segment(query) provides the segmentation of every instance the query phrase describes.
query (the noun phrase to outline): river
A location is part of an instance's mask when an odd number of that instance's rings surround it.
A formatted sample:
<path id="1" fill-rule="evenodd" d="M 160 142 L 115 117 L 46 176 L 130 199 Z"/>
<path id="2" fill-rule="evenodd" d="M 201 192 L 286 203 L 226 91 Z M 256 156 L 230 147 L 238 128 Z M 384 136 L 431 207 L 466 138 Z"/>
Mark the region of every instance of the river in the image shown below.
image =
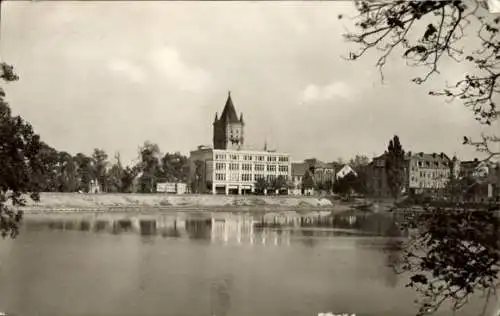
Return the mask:
<path id="1" fill-rule="evenodd" d="M 360 316 L 413 316 L 417 309 L 414 290 L 404 287 L 407 279 L 397 275 L 388 266 L 390 252 L 388 245 L 401 236 L 391 217 L 381 215 L 345 216 L 332 217 L 317 213 L 301 214 L 291 212 L 262 215 L 239 213 L 221 213 L 171 212 L 167 214 L 104 214 L 98 213 L 30 215 L 25 218 L 19 235 L 15 240 L 6 239 L 0 242 L 0 310 L 18 315 L 100 315 L 287 316 L 314 316 L 321 312 L 348 313 Z M 480 305 L 471 303 L 459 315 L 477 315 Z M 451 315 L 447 310 L 436 315 Z"/>

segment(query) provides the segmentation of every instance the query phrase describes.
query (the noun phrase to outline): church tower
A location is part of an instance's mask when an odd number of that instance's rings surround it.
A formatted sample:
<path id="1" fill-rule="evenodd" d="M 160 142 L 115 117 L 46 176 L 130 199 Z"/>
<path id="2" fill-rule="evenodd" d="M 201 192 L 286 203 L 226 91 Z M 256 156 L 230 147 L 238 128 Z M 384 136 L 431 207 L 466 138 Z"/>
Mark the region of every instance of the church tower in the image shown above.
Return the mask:
<path id="1" fill-rule="evenodd" d="M 244 143 L 244 127 L 243 114 L 238 118 L 236 111 L 231 98 L 231 94 L 229 91 L 227 100 L 220 118 L 218 117 L 217 112 L 213 125 L 213 145 L 214 149 L 233 150 L 238 150 L 242 148 Z"/>

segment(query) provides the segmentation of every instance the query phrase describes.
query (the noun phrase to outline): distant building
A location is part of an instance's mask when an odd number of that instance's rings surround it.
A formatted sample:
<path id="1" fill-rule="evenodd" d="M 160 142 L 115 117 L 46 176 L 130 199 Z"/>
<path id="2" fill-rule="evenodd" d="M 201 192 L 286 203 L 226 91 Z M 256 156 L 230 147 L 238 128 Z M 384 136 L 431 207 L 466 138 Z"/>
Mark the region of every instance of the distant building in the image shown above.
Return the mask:
<path id="1" fill-rule="evenodd" d="M 96 180 L 91 180 L 89 184 L 89 193 L 91 193 L 96 194 L 101 193 L 101 187 L 98 181 Z"/>
<path id="2" fill-rule="evenodd" d="M 352 167 L 346 164 L 347 165 L 342 166 L 340 170 L 338 171 L 337 172 L 335 176 L 336 176 L 336 179 L 340 179 L 343 178 L 349 174 L 354 174 L 352 175 L 357 176 L 357 174 L 353 168 L 352 170 Z"/>
<path id="3" fill-rule="evenodd" d="M 433 154 L 419 153 L 415 154 L 408 152 L 405 156 L 405 184 L 402 193 L 413 194 L 429 193 L 434 194 L 442 193 L 451 177 L 458 177 L 460 168 L 460 162 L 455 158 L 450 158 L 443 153 L 438 154 L 434 153 Z M 368 168 L 367 185 L 368 190 L 374 197 L 390 197 L 391 193 L 387 178 L 386 163 L 386 159 L 387 153 L 373 159 Z"/>
<path id="4" fill-rule="evenodd" d="M 291 170 L 290 158 L 288 154 L 265 150 L 261 151 L 251 150 L 244 147 L 244 123 L 242 114 L 238 119 L 230 92 L 220 118 L 216 115 L 213 125 L 213 148 L 201 145 L 197 150 L 191 151 L 189 159 L 190 171 L 189 180 L 196 192 L 202 193 L 225 194 L 247 194 L 255 192 L 255 183 L 260 177 L 270 183 L 281 176 L 285 181 L 290 180 Z"/>
<path id="5" fill-rule="evenodd" d="M 165 182 L 161 183 L 157 183 L 156 186 L 156 192 L 159 193 L 164 193 L 181 194 L 185 194 L 187 189 L 187 187 L 186 183 L 178 182 Z"/>
<path id="6" fill-rule="evenodd" d="M 300 162 L 292 163 L 292 179 L 293 187 L 290 191 L 290 194 L 297 195 L 311 195 L 315 192 L 314 188 L 307 188 L 307 189 L 303 187 L 303 182 L 305 174 L 309 173 L 315 186 L 321 185 L 324 187 L 328 187 L 327 182 L 332 186 L 335 180 L 335 170 L 332 164 L 326 163 L 313 158 L 304 160 L 304 162 Z"/>

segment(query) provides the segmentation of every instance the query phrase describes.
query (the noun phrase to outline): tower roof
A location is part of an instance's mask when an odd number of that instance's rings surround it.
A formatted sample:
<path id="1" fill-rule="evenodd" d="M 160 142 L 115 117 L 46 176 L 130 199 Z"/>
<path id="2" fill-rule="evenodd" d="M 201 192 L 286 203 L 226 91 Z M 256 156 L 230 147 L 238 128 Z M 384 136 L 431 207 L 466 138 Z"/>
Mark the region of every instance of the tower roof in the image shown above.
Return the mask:
<path id="1" fill-rule="evenodd" d="M 238 119 L 236 111 L 231 98 L 231 94 L 232 93 L 228 92 L 228 97 L 225 106 L 221 115 L 220 120 L 227 123 L 237 123 L 241 122 Z"/>

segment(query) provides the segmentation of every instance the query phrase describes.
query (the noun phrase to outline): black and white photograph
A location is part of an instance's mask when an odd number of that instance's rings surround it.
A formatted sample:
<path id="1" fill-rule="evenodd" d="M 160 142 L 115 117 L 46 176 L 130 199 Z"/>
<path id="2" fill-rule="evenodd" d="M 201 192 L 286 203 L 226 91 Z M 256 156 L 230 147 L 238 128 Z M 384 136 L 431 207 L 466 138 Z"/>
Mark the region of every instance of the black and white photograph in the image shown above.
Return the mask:
<path id="1" fill-rule="evenodd" d="M 176 1 L 129 1 L 0 0 L 0 271 L 0 316 L 492 316 L 500 316 L 500 0 Z"/>

